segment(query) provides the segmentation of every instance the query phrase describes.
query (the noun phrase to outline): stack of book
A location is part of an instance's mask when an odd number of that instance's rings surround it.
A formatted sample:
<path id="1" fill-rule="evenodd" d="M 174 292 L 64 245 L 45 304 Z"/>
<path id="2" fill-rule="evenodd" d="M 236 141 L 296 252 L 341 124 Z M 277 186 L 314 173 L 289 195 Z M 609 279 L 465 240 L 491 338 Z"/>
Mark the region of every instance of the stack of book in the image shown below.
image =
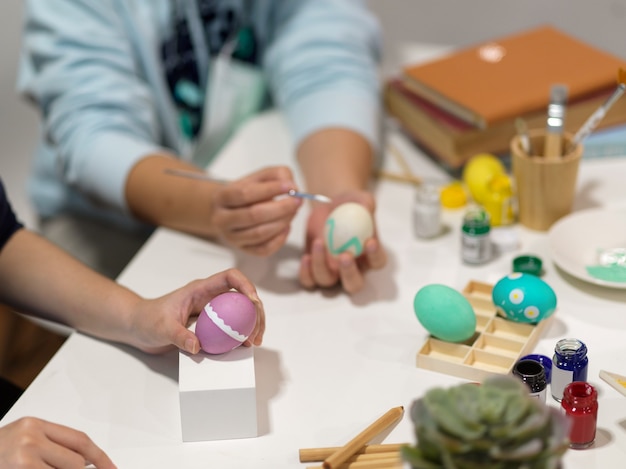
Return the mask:
<path id="1" fill-rule="evenodd" d="M 585 43 L 550 26 L 542 26 L 496 40 L 457 50 L 431 61 L 406 66 L 400 75 L 387 80 L 384 90 L 384 103 L 388 114 L 395 118 L 409 135 L 430 154 L 452 168 L 458 168 L 474 155 L 481 153 L 508 154 L 510 142 L 516 132 L 515 120 L 522 117 L 529 129 L 545 128 L 551 87 L 556 84 L 567 85 L 568 101 L 565 118 L 565 130 L 574 133 L 615 90 L 619 68 L 626 69 L 626 61 Z M 620 99 L 610 109 L 597 128 L 626 124 L 626 99 Z"/>

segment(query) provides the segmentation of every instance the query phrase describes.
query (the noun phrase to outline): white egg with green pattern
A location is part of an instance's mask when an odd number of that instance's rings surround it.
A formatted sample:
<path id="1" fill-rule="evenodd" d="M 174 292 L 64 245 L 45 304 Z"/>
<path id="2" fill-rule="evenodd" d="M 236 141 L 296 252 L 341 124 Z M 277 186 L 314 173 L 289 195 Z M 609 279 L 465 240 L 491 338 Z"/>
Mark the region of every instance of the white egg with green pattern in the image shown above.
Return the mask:
<path id="1" fill-rule="evenodd" d="M 351 252 L 355 257 L 362 254 L 366 240 L 373 236 L 374 232 L 374 224 L 371 213 L 362 205 L 354 202 L 348 202 L 340 205 L 333 210 L 329 215 L 326 221 L 325 230 L 325 243 L 328 250 L 333 256 L 337 256 L 343 252 Z"/>

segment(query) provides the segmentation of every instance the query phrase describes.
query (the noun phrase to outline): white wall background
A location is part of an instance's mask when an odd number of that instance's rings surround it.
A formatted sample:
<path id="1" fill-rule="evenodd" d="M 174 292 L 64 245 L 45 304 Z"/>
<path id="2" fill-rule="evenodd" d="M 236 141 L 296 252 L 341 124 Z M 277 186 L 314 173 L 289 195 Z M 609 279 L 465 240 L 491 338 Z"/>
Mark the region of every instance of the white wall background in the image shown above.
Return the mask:
<path id="1" fill-rule="evenodd" d="M 587 42 L 626 59 L 626 0 L 365 0 L 381 20 L 385 36 L 385 67 L 392 70 L 399 61 L 398 47 L 407 43 L 420 42 L 447 45 L 468 45 L 512 33 L 525 28 L 545 23 L 550 23 Z M 25 181 L 28 173 L 37 130 L 37 116 L 34 110 L 18 98 L 15 92 L 17 54 L 20 35 L 22 0 L 0 0 L 0 175 L 6 185 L 16 210 L 29 226 L 34 226 L 34 216 L 25 192 Z"/>
<path id="2" fill-rule="evenodd" d="M 17 97 L 15 89 L 18 52 L 20 37 L 22 0 L 0 0 L 0 174 L 13 205 L 23 222 L 30 226 L 35 226 L 33 211 L 27 197 L 25 183 L 30 167 L 31 155 L 33 151 L 37 127 L 38 117 L 33 108 L 27 105 Z"/>
<path id="3" fill-rule="evenodd" d="M 582 40 L 626 59 L 626 0 L 366 0 L 370 7 L 379 17 L 384 28 L 386 62 L 393 65 L 398 61 L 397 50 L 399 44 L 415 41 L 446 45 L 469 45 L 502 36 L 534 26 L 549 23 Z"/>

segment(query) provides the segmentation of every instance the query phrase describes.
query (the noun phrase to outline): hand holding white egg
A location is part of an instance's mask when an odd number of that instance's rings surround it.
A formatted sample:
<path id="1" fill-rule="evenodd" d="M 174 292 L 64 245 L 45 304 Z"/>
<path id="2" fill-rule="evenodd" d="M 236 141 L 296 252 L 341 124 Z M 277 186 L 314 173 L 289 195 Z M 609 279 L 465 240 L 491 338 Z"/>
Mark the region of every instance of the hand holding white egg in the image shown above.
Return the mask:
<path id="1" fill-rule="evenodd" d="M 362 205 L 354 202 L 348 202 L 340 205 L 333 210 L 329 215 L 326 221 L 325 228 L 325 243 L 331 255 L 336 256 L 343 252 L 350 252 L 356 257 L 362 254 L 365 241 L 374 235 L 374 224 L 371 213 Z"/>

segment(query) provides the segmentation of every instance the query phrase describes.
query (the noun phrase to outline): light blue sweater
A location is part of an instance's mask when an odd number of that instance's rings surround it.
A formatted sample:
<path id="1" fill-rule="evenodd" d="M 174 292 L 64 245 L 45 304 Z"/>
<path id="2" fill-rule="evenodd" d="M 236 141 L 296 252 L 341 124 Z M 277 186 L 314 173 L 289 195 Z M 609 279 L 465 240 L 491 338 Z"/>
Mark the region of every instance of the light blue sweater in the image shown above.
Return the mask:
<path id="1" fill-rule="evenodd" d="M 41 141 L 36 152 L 34 171 L 29 190 L 38 212 L 43 216 L 53 216 L 64 211 L 77 211 L 104 216 L 119 222 L 130 219 L 124 196 L 125 181 L 133 165 L 145 155 L 156 152 L 167 152 L 186 158 L 190 147 L 177 125 L 177 112 L 165 80 L 159 49 L 171 12 L 171 2 L 182 0 L 26 0 L 25 21 L 18 87 L 21 93 L 36 102 L 42 113 Z M 296 144 L 312 132 L 327 127 L 344 127 L 358 131 L 378 147 L 379 81 L 377 70 L 380 48 L 380 26 L 359 0 L 251 0 L 246 7 L 260 47 L 262 72 L 273 102 L 283 110 Z"/>

